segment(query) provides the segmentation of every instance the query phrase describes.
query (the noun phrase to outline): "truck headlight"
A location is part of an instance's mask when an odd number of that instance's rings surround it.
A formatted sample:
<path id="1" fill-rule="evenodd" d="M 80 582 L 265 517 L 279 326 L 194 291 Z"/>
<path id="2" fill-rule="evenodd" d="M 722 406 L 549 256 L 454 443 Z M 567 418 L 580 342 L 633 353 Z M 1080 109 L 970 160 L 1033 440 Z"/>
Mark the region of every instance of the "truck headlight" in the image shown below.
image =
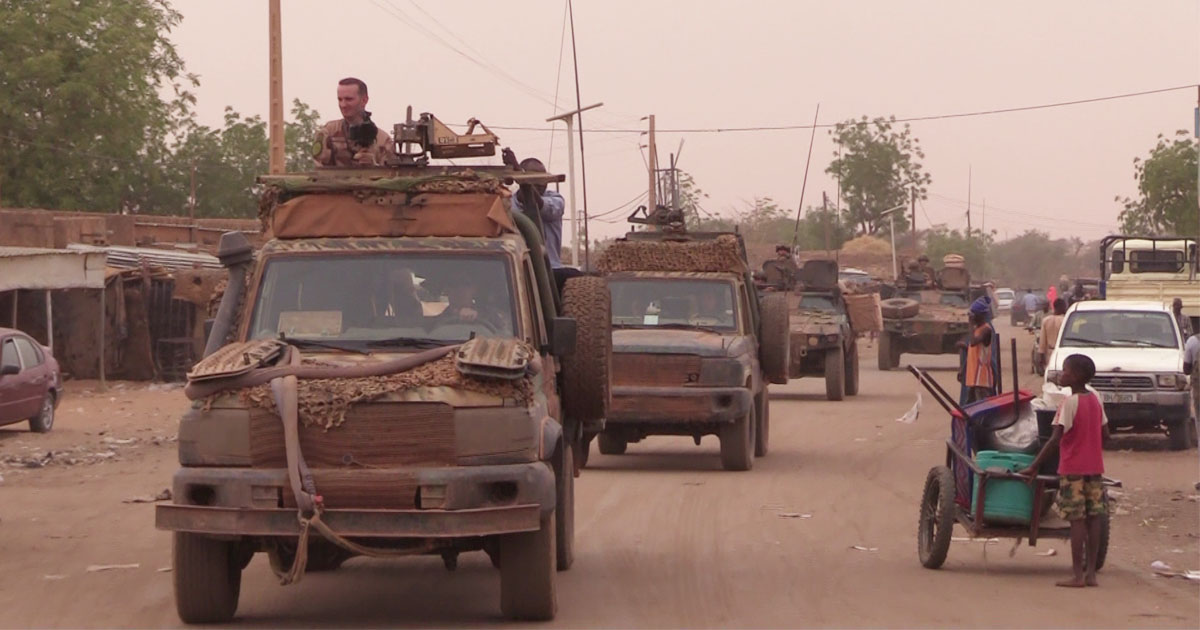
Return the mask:
<path id="1" fill-rule="evenodd" d="M 1157 377 L 1157 384 L 1160 389 L 1172 389 L 1181 390 L 1186 389 L 1187 381 L 1183 375 L 1175 374 L 1159 374 Z"/>
<path id="2" fill-rule="evenodd" d="M 743 366 L 735 359 L 706 359 L 702 361 L 698 384 L 704 386 L 739 386 L 743 384 Z"/>

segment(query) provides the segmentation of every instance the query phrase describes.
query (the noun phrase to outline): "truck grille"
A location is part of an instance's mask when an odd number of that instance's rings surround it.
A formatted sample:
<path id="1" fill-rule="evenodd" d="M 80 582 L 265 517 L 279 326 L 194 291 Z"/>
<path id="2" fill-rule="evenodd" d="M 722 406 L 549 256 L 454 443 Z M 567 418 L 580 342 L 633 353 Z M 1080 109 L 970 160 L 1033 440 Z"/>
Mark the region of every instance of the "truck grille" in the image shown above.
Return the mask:
<path id="1" fill-rule="evenodd" d="M 700 356 L 680 354 L 618 353 L 614 353 L 612 360 L 612 376 L 613 386 L 681 386 L 698 380 L 701 367 Z"/>
<path id="2" fill-rule="evenodd" d="M 1097 375 L 1092 379 L 1091 384 L 1096 390 L 1121 391 L 1152 390 L 1155 388 L 1153 379 L 1148 376 L 1127 376 Z"/>

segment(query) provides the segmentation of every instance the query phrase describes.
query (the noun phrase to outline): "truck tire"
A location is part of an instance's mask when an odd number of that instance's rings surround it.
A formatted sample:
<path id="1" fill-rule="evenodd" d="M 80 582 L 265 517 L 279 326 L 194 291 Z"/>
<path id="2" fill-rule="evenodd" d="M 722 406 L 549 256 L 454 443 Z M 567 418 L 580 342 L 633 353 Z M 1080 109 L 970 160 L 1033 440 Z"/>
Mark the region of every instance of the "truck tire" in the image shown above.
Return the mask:
<path id="1" fill-rule="evenodd" d="M 560 454 L 555 465 L 556 485 L 556 566 L 558 571 L 565 571 L 571 568 L 574 558 L 574 449 L 564 441 L 559 447 Z"/>
<path id="2" fill-rule="evenodd" d="M 845 394 L 845 356 L 839 347 L 826 350 L 824 358 L 824 375 L 827 399 L 831 401 L 842 401 Z"/>
<path id="3" fill-rule="evenodd" d="M 628 442 L 624 439 L 612 433 L 600 433 L 597 440 L 600 453 L 606 455 L 621 455 L 625 453 L 627 449 Z"/>
<path id="4" fill-rule="evenodd" d="M 566 280 L 562 298 L 564 316 L 575 318 L 577 325 L 576 346 L 573 353 L 563 358 L 563 374 L 564 388 L 563 405 L 566 424 L 576 423 L 595 422 L 606 417 L 610 399 L 609 381 L 612 349 L 611 320 L 611 299 L 606 281 L 601 277 L 582 276 Z M 571 436 L 569 441 L 573 443 L 578 436 Z"/>
<path id="5" fill-rule="evenodd" d="M 939 569 L 944 562 L 949 551 L 956 515 L 954 476 L 948 467 L 939 466 L 931 469 L 928 473 L 921 502 L 918 531 L 918 551 L 921 564 L 928 569 Z"/>
<path id="6" fill-rule="evenodd" d="M 730 471 L 746 471 L 753 468 L 755 448 L 756 430 L 756 415 L 752 404 L 750 411 L 746 415 L 732 423 L 721 425 L 719 437 L 721 462 L 724 469 Z"/>
<path id="7" fill-rule="evenodd" d="M 894 338 L 892 334 L 885 331 L 879 334 L 878 359 L 878 366 L 881 371 L 891 370 L 899 365 L 900 351 L 898 344 L 899 340 Z"/>
<path id="8" fill-rule="evenodd" d="M 501 613 L 509 619 L 527 621 L 546 621 L 554 618 L 557 608 L 555 582 L 557 546 L 555 518 L 553 514 L 543 520 L 538 531 L 504 535 L 499 542 L 501 594 Z"/>
<path id="9" fill-rule="evenodd" d="M 775 384 L 787 384 L 790 367 L 790 324 L 786 296 L 781 294 L 768 294 L 763 297 L 760 304 L 761 315 L 760 338 L 760 361 L 764 374 L 769 382 Z"/>
<path id="10" fill-rule="evenodd" d="M 192 533 L 174 532 L 173 537 L 173 577 L 175 601 L 178 616 L 184 623 L 191 624 L 226 623 L 234 617 L 239 601 L 242 567 L 236 556 L 236 543 L 217 540 Z"/>
<path id="11" fill-rule="evenodd" d="M 755 435 L 755 457 L 763 457 L 767 455 L 769 451 L 769 433 L 770 429 L 769 418 L 769 398 L 765 386 L 763 392 L 756 396 L 755 400 L 755 404 L 757 412 L 758 422 Z"/>
<path id="12" fill-rule="evenodd" d="M 850 347 L 847 352 L 846 361 L 845 394 L 848 396 L 856 396 L 859 392 L 859 360 L 856 341 L 852 341 Z"/>
<path id="13" fill-rule="evenodd" d="M 919 312 L 920 305 L 917 301 L 906 298 L 891 298 L 880 302 L 881 314 L 886 319 L 906 319 L 916 316 Z"/>
<path id="14" fill-rule="evenodd" d="M 1194 424 L 1191 419 L 1186 418 L 1171 424 L 1167 424 L 1167 431 L 1168 445 L 1170 450 L 1179 451 L 1188 449 L 1192 446 L 1191 433 L 1188 428 L 1191 424 L 1194 431 Z"/>

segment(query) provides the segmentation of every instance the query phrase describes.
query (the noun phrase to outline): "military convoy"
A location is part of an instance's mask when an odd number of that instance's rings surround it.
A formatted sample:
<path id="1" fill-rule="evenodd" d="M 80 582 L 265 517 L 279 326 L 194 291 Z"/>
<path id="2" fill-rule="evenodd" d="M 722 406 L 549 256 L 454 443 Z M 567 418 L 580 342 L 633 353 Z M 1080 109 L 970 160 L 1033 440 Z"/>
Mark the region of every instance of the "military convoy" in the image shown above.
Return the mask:
<path id="1" fill-rule="evenodd" d="M 607 414 L 611 348 L 609 295 L 603 278 L 587 276 L 567 281 L 560 296 L 545 255 L 537 217 L 510 210 L 505 181 L 517 183 L 521 193 L 563 177 L 496 167 L 433 167 L 419 161 L 382 169 L 328 169 L 309 174 L 263 177 L 262 221 L 271 239 L 256 253 L 239 233 L 223 237 L 220 255 L 231 277 L 210 335 L 206 356 L 190 373 L 186 393 L 194 402 L 179 425 L 179 469 L 173 479 L 173 504 L 157 506 L 156 526 L 174 533 L 173 576 L 177 613 L 185 623 L 228 622 L 237 610 L 242 572 L 256 553 L 265 552 L 283 584 L 299 581 L 307 571 L 333 570 L 351 556 L 438 555 L 452 571 L 461 552 L 485 551 L 500 572 L 500 609 L 510 619 L 550 619 L 556 612 L 555 571 L 569 569 L 573 560 L 575 462 L 586 425 L 597 426 Z"/>
<path id="2" fill-rule="evenodd" d="M 889 370 L 898 367 L 902 354 L 955 354 L 959 352 L 957 345 L 969 333 L 970 277 L 965 267 L 947 266 L 936 273 L 936 277 L 931 283 L 922 273 L 899 280 L 894 295 L 880 302 L 884 330 L 880 333 L 878 349 L 878 366 L 880 370 Z"/>
<path id="3" fill-rule="evenodd" d="M 612 401 L 603 431 L 596 436 L 601 454 L 623 455 L 628 445 L 652 435 L 690 435 L 698 445 L 705 434 L 719 437 L 721 464 L 727 470 L 749 470 L 757 457 L 766 456 L 769 446 L 768 383 L 787 383 L 787 307 L 782 295 L 759 296 L 749 272 L 744 245 L 738 235 L 729 233 L 685 233 L 678 229 L 632 232 L 608 247 L 598 264 L 612 292 L 613 334 Z"/>

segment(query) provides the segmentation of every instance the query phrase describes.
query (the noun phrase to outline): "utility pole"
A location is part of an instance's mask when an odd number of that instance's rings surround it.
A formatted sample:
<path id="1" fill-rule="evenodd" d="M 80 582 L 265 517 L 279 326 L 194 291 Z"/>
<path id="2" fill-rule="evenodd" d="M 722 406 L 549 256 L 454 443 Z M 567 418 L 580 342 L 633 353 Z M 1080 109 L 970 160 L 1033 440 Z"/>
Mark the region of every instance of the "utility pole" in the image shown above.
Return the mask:
<path id="1" fill-rule="evenodd" d="M 971 184 L 972 174 L 971 167 L 969 164 L 968 187 L 967 211 L 966 215 L 967 223 L 967 238 L 970 239 L 971 235 Z"/>
<path id="2" fill-rule="evenodd" d="M 648 132 L 648 148 L 649 156 L 648 160 L 649 168 L 648 209 L 652 214 L 657 208 L 658 201 L 657 194 L 657 158 L 655 132 L 655 117 L 652 113 L 648 118 L 649 131 Z"/>
<path id="3" fill-rule="evenodd" d="M 269 57 L 270 61 L 269 96 L 269 173 L 273 175 L 283 174 L 286 169 L 284 139 L 282 73 L 281 20 L 280 0 L 269 0 Z"/>
<path id="4" fill-rule="evenodd" d="M 573 125 L 575 119 L 581 112 L 602 106 L 604 103 L 597 103 L 592 105 L 558 115 L 547 119 L 547 122 L 561 121 L 567 125 L 568 149 L 568 164 L 570 185 L 569 190 L 569 203 L 571 231 L 571 266 L 579 266 L 580 251 L 579 230 L 579 217 L 576 207 L 576 182 Z"/>
<path id="5" fill-rule="evenodd" d="M 824 233 L 825 249 L 828 255 L 831 250 L 831 242 L 829 218 L 828 207 L 828 197 L 824 190 L 822 194 L 823 198 L 822 207 L 823 207 L 822 216 L 822 222 L 824 225 Z"/>
<path id="6" fill-rule="evenodd" d="M 986 233 L 986 198 L 984 198 L 982 202 L 981 215 L 981 236 Z"/>
<path id="7" fill-rule="evenodd" d="M 916 245 L 917 228 L 916 223 L 917 220 L 916 215 L 916 192 L 914 186 L 911 190 L 911 199 L 912 231 L 914 238 L 914 248 Z"/>
<path id="8" fill-rule="evenodd" d="M 197 227 L 195 221 L 196 189 L 196 168 L 195 161 L 192 161 L 190 169 L 190 192 L 188 209 L 190 242 L 197 243 Z"/>
<path id="9" fill-rule="evenodd" d="M 1197 106 L 1194 113 L 1194 134 L 1197 139 L 1197 216 L 1198 221 L 1197 228 L 1197 242 L 1200 243 L 1200 86 L 1197 87 Z"/>

